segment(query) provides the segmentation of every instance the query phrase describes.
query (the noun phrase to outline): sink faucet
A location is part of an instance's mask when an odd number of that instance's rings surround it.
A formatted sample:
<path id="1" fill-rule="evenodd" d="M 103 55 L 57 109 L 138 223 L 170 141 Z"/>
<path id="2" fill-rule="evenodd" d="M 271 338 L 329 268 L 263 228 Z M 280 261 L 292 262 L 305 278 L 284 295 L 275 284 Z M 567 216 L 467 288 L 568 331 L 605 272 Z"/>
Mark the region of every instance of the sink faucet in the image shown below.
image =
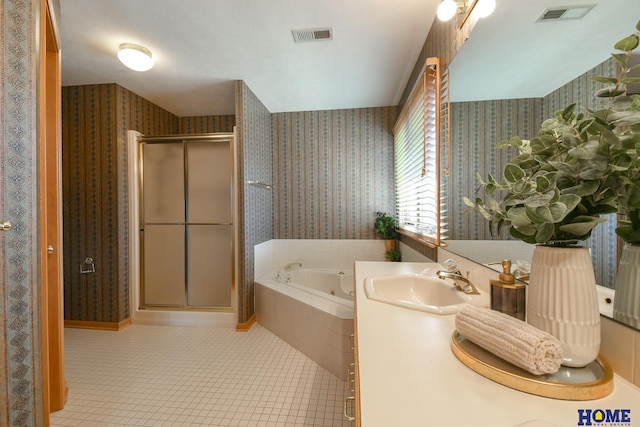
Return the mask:
<path id="1" fill-rule="evenodd" d="M 466 294 L 470 294 L 479 295 L 480 293 L 477 289 L 466 277 L 462 276 L 461 272 L 457 269 L 454 271 L 439 271 L 436 273 L 439 278 L 443 280 L 447 278 L 453 280 L 457 289 L 462 292 Z"/>

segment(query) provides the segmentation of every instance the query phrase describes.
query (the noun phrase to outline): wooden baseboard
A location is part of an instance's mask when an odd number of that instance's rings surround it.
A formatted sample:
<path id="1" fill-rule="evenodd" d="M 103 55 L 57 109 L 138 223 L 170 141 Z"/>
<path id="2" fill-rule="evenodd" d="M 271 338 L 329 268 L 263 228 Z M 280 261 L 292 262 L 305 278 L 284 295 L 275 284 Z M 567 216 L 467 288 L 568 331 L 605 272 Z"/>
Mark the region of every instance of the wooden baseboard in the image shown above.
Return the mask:
<path id="1" fill-rule="evenodd" d="M 91 321 L 69 320 L 64 320 L 64 327 L 73 328 L 93 329 L 102 330 L 107 330 L 118 331 L 124 329 L 132 324 L 131 318 L 123 320 L 119 322 L 107 322 Z"/>
<path id="2" fill-rule="evenodd" d="M 256 321 L 255 316 L 255 314 L 252 314 L 246 323 L 239 323 L 237 324 L 236 331 L 241 332 L 247 332 L 255 322 Z"/>

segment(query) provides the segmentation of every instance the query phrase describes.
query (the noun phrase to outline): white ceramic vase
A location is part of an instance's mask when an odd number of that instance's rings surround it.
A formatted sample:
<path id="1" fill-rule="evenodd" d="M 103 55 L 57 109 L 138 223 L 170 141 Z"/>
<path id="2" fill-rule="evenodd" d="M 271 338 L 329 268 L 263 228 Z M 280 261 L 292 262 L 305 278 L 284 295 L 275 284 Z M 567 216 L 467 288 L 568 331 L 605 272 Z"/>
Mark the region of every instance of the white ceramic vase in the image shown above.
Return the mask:
<path id="1" fill-rule="evenodd" d="M 635 245 L 625 244 L 623 248 L 616 276 L 615 287 L 616 290 L 614 299 L 613 314 L 614 319 L 640 330 L 640 245 Z"/>
<path id="2" fill-rule="evenodd" d="M 571 367 L 583 367 L 597 358 L 600 346 L 600 318 L 593 265 L 588 248 L 582 247 L 560 247 L 536 246 L 533 254 L 527 298 L 527 322 L 532 325 L 553 335 L 561 341 L 563 352 L 563 365 Z"/>

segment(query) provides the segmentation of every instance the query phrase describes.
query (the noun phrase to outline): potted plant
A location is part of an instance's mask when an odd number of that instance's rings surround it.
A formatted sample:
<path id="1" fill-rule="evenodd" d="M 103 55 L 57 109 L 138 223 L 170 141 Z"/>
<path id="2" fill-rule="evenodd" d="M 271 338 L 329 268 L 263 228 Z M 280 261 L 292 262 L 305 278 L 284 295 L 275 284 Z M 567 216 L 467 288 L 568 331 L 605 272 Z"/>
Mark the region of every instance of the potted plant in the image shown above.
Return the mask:
<path id="1" fill-rule="evenodd" d="M 385 252 L 385 259 L 392 262 L 400 262 L 401 260 L 401 253 L 396 249 L 390 249 Z"/>
<path id="2" fill-rule="evenodd" d="M 613 316 L 626 324 L 640 328 L 640 284 L 638 280 L 640 274 L 640 95 L 629 95 L 627 84 L 640 83 L 640 78 L 631 78 L 627 76 L 631 70 L 640 68 L 640 65 L 630 66 L 632 52 L 640 45 L 640 21 L 636 26 L 637 31 L 617 43 L 615 47 L 619 52 L 613 54 L 619 73 L 614 77 L 595 77 L 594 80 L 610 85 L 597 92 L 596 96 L 606 99 L 609 108 L 597 113 L 600 118 L 619 139 L 616 143 L 620 157 L 628 162 L 627 167 L 615 172 L 620 185 L 617 211 L 626 218 L 618 221 L 616 233 L 625 242 L 620 259 L 616 276 L 616 297 L 614 301 Z"/>
<path id="3" fill-rule="evenodd" d="M 629 177 L 631 166 L 637 162 L 640 119 L 640 100 L 624 97 L 620 85 L 631 82 L 626 76 L 629 70 L 622 62 L 621 54 L 613 54 L 614 59 L 624 69 L 615 77 L 606 79 L 615 86 L 598 92 L 599 96 L 609 93 L 616 101 L 597 111 L 578 112 L 574 103 L 555 113 L 554 117 L 543 122 L 537 136 L 528 141 L 517 137 L 498 143 L 499 148 L 514 147 L 518 153 L 505 167 L 500 181 L 490 174 L 487 180 L 480 179 L 480 190 L 485 196 L 465 200 L 471 211 L 477 211 L 488 220 L 492 229 L 508 227 L 511 236 L 536 245 L 532 261 L 527 304 L 528 322 L 553 334 L 563 343 L 564 365 L 582 367 L 597 357 L 600 340 L 599 312 L 596 301 L 595 278 L 588 249 L 576 245 L 590 236 L 594 227 L 605 220 L 600 215 L 617 212 L 621 205 L 635 206 L 637 195 L 634 187 L 638 182 Z M 637 46 L 638 33 L 615 44 L 615 48 L 628 53 Z M 561 313 L 561 307 L 569 307 L 568 303 L 557 301 L 564 298 L 571 300 L 571 308 Z"/>
<path id="4" fill-rule="evenodd" d="M 386 255 L 390 250 L 396 250 L 396 239 L 397 235 L 396 228 L 397 221 L 396 217 L 391 217 L 382 212 L 377 212 L 376 217 L 374 223 L 374 227 L 376 234 L 380 237 L 385 240 L 385 257 L 389 259 Z"/>

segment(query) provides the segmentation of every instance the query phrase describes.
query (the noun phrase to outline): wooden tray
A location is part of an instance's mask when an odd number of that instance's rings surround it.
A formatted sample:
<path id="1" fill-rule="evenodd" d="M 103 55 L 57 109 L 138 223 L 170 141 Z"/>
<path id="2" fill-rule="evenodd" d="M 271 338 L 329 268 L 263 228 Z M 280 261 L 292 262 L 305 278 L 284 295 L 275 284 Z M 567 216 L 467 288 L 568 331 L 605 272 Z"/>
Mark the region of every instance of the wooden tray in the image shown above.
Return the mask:
<path id="1" fill-rule="evenodd" d="M 454 331 L 452 338 L 452 351 L 461 362 L 474 371 L 496 382 L 517 390 L 545 397 L 567 400 L 592 400 L 604 397 L 611 393 L 613 389 L 613 371 L 606 361 L 600 356 L 593 362 L 582 368 L 573 368 L 562 366 L 559 371 L 554 374 L 536 376 L 500 358 L 478 346 L 458 333 L 458 331 Z"/>

